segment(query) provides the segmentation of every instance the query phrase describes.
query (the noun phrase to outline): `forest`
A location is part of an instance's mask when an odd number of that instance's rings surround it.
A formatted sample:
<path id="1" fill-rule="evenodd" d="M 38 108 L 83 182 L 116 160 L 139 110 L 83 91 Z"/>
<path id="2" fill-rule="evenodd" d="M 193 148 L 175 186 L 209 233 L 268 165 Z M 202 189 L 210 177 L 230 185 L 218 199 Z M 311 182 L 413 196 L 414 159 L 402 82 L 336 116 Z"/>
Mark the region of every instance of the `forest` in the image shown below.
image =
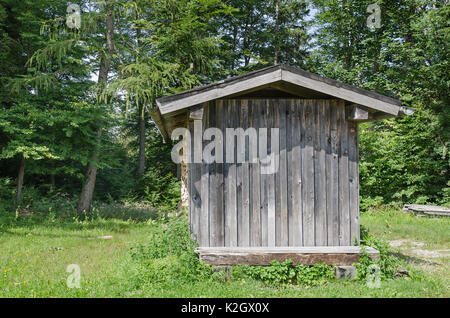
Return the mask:
<path id="1" fill-rule="evenodd" d="M 447 0 L 74 0 L 0 0 L 0 297 L 377 297 L 449 297 L 449 217 L 420 217 L 401 211 L 404 204 L 423 204 L 450 207 L 450 74 L 450 6 Z M 171 161 L 171 151 L 175 141 L 164 143 L 151 115 L 156 108 L 156 99 L 278 64 L 284 64 L 400 100 L 404 106 L 415 110 L 413 115 L 361 123 L 359 129 L 361 248 L 372 247 L 379 251 L 379 259 L 373 260 L 363 253 L 356 266 L 357 274 L 352 281 L 335 279 L 335 268 L 327 264 L 301 265 L 288 260 L 268 266 L 234 266 L 231 271 L 217 271 L 199 260 L 180 199 L 181 185 L 179 168 Z M 376 266 L 380 285 L 371 284 L 371 266 Z"/>
<path id="2" fill-rule="evenodd" d="M 363 210 L 379 204 L 425 203 L 444 204 L 449 203 L 449 82 L 449 1 L 424 0 L 376 1 L 317 0 L 309 1 L 286 0 L 135 0 L 75 1 L 71 3 L 59 0 L 21 1 L 1 0 L 0 5 L 0 194 L 3 207 L 32 204 L 47 198 L 67 199 L 76 203 L 78 212 L 89 211 L 93 202 L 144 202 L 157 206 L 176 207 L 180 195 L 176 167 L 170 160 L 171 145 L 164 144 L 149 115 L 157 98 L 279 63 L 287 64 L 356 86 L 398 98 L 407 106 L 415 109 L 415 115 L 363 124 L 360 134 L 360 152 L 361 206 Z M 373 28 L 367 23 L 373 13 L 368 8 L 373 2 L 378 5 L 380 20 Z"/>

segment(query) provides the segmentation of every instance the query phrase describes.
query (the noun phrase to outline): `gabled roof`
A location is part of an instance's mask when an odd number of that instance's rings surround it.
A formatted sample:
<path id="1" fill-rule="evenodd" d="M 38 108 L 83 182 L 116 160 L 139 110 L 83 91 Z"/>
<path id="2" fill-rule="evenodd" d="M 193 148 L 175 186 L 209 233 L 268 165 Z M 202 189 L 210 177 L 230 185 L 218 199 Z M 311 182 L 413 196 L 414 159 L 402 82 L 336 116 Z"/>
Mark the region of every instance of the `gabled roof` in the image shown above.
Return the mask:
<path id="1" fill-rule="evenodd" d="M 377 114 L 377 118 L 398 116 L 403 114 L 404 108 L 399 100 L 353 86 L 296 68 L 282 64 L 269 67 L 242 75 L 230 78 L 211 84 L 169 96 L 163 97 L 156 100 L 158 109 L 153 111 L 151 115 L 162 135 L 166 141 L 171 129 L 166 127 L 166 122 L 173 121 L 175 114 L 179 114 L 194 106 L 213 100 L 221 98 L 244 97 L 250 94 L 259 94 L 264 90 L 270 94 L 273 90 L 280 91 L 298 98 L 312 99 L 317 98 L 335 98 L 344 100 L 352 104 L 360 105 Z"/>
<path id="2" fill-rule="evenodd" d="M 286 65 L 277 65 L 227 79 L 211 84 L 180 93 L 158 99 L 156 102 L 162 115 L 177 111 L 184 108 L 188 108 L 195 105 L 212 100 L 253 90 L 266 85 L 275 84 L 286 84 L 290 85 L 291 89 L 298 87 L 299 91 L 306 90 L 315 92 L 341 99 L 392 115 L 397 116 L 399 114 L 402 103 L 398 100 L 370 91 L 369 91 L 299 69 Z"/>

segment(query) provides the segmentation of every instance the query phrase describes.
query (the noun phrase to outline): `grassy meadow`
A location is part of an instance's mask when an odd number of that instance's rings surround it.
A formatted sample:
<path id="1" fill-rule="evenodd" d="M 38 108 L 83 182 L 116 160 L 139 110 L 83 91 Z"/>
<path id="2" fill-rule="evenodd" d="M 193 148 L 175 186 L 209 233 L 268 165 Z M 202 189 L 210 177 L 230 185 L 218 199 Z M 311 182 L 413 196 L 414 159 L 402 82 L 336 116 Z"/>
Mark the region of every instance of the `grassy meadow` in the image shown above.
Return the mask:
<path id="1" fill-rule="evenodd" d="M 149 208 L 141 207 L 132 213 L 118 213 L 122 208 L 109 206 L 89 217 L 55 212 L 37 214 L 22 212 L 0 211 L 0 297 L 450 297 L 450 273 L 449 259 L 450 237 L 450 220 L 444 218 L 422 217 L 406 214 L 395 208 L 380 208 L 361 214 L 362 227 L 374 238 L 392 245 L 388 250 L 390 260 L 400 269 L 407 270 L 407 275 L 396 275 L 382 279 L 380 288 L 368 288 L 365 279 L 339 280 L 311 275 L 311 279 L 305 283 L 269 283 L 258 276 L 241 274 L 246 271 L 235 267 L 232 272 L 217 272 L 211 275 L 211 269 L 197 261 L 191 251 L 176 252 L 190 247 L 186 233 L 184 216 L 175 221 L 175 216 L 162 217 Z M 78 264 L 81 272 L 80 288 L 68 288 L 67 280 L 71 273 L 66 271 L 69 264 Z M 265 271 L 271 275 L 283 275 L 278 271 Z M 173 222 L 176 230 L 172 232 Z"/>

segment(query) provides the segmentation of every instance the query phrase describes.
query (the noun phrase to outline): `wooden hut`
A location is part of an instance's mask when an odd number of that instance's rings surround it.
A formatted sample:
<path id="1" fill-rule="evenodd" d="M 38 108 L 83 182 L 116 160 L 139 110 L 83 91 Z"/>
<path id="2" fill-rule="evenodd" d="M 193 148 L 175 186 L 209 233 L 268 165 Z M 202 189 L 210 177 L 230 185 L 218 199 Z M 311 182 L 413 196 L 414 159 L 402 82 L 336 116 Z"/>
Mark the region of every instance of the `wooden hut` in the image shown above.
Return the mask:
<path id="1" fill-rule="evenodd" d="M 254 146 L 248 137 L 245 143 L 245 162 L 188 163 L 185 181 L 188 197 L 190 227 L 194 238 L 199 242 L 198 252 L 201 259 L 207 263 L 217 265 L 245 264 L 254 265 L 267 265 L 273 260 L 282 261 L 289 258 L 295 263 L 312 264 L 320 262 L 338 265 L 349 265 L 357 261 L 361 251 L 358 245 L 360 237 L 359 202 L 358 141 L 358 123 L 401 115 L 406 111 L 398 100 L 329 79 L 285 65 L 277 65 L 156 100 L 159 108 L 151 114 L 163 137 L 168 140 L 173 130 L 180 127 L 188 128 L 194 137 L 195 120 L 202 123 L 202 133 L 212 126 L 224 131 L 222 140 L 217 140 L 226 158 L 227 145 L 233 145 L 236 154 L 236 138 L 227 138 L 224 128 L 279 128 L 278 134 L 268 133 L 268 144 L 270 149 L 271 137 L 279 140 L 279 162 L 276 172 L 271 174 L 261 173 L 261 161 L 250 161 L 249 150 Z M 374 258 L 379 253 L 373 249 L 367 249 Z M 203 147 L 210 141 L 203 140 Z"/>

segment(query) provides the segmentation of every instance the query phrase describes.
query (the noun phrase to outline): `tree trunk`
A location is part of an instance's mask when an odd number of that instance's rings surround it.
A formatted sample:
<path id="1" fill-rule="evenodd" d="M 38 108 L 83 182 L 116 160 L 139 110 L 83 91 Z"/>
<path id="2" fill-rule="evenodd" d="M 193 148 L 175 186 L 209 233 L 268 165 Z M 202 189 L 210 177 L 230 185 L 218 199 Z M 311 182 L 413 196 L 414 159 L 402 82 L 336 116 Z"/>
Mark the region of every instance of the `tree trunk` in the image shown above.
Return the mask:
<path id="1" fill-rule="evenodd" d="M 88 166 L 88 170 L 86 176 L 85 182 L 83 185 L 82 191 L 80 197 L 77 208 L 78 213 L 89 212 L 91 205 L 95 186 L 97 171 L 97 165 L 99 154 L 99 148 L 101 139 L 102 129 L 98 127 L 97 132 L 97 139 L 96 137 L 97 144 L 92 157 L 91 156 L 91 161 Z"/>
<path id="2" fill-rule="evenodd" d="M 276 65 L 278 64 L 279 46 L 279 1 L 277 0 L 275 6 L 275 35 L 274 60 L 274 65 Z"/>
<path id="3" fill-rule="evenodd" d="M 55 186 L 55 176 L 53 173 L 50 175 L 51 189 L 54 190 Z"/>
<path id="4" fill-rule="evenodd" d="M 97 171 L 97 164 L 99 156 L 100 145 L 101 141 L 102 127 L 100 126 L 97 130 L 96 145 L 89 163 L 85 181 L 82 188 L 77 208 L 78 213 L 89 212 L 91 205 L 95 186 Z M 114 22 L 113 11 L 111 3 L 111 0 L 107 0 L 105 8 L 106 14 L 106 27 L 105 34 L 107 50 L 107 55 L 103 54 L 101 57 L 98 80 L 98 95 L 100 96 L 104 89 L 106 88 L 111 61 L 111 58 L 114 50 L 113 37 Z"/>
<path id="5" fill-rule="evenodd" d="M 140 179 L 144 175 L 145 167 L 145 136 L 146 138 L 145 129 L 146 128 L 145 121 L 145 105 L 140 102 L 138 109 L 138 114 L 139 136 L 139 148 L 138 171 L 138 176 Z M 136 61 L 140 60 L 141 38 L 141 30 L 139 24 L 136 27 L 136 42 L 137 48 Z M 136 20 L 139 20 L 139 15 L 136 13 Z"/>
<path id="6" fill-rule="evenodd" d="M 55 163 L 52 159 L 51 166 L 52 170 L 50 174 L 50 178 L 51 190 L 52 192 L 55 188 Z"/>
<path id="7" fill-rule="evenodd" d="M 17 201 L 19 204 L 22 200 L 22 194 L 24 177 L 25 163 L 25 159 L 23 155 L 22 155 L 18 174 L 17 183 L 17 194 L 16 199 L 17 197 Z"/>
<path id="8" fill-rule="evenodd" d="M 144 105 L 141 104 L 139 107 L 139 153 L 138 172 L 138 176 L 140 179 L 143 175 L 145 170 L 145 136 L 146 138 L 145 130 L 146 126 L 145 125 L 145 120 Z"/>

